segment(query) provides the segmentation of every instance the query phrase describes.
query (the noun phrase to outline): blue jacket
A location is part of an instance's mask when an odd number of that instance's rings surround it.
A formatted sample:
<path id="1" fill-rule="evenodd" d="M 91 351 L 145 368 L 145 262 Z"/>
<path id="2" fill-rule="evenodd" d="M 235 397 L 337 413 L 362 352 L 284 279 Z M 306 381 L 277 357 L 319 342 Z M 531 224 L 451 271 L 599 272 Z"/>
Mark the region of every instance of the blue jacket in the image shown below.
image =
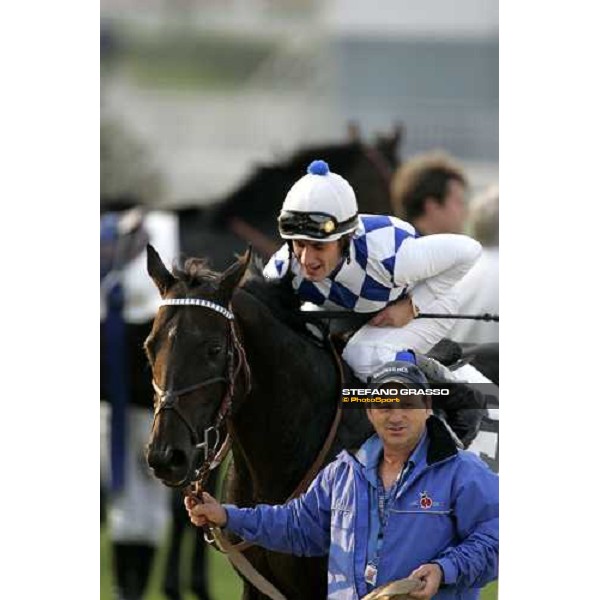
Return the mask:
<path id="1" fill-rule="evenodd" d="M 439 600 L 473 600 L 479 597 L 479 588 L 497 578 L 499 545 L 498 536 L 498 477 L 474 454 L 457 449 L 445 427 L 436 417 L 429 417 L 425 437 L 411 458 L 414 462 L 391 505 L 378 568 L 377 586 L 406 577 L 422 563 L 437 562 L 444 572 L 444 582 L 435 598 Z M 328 600 L 357 600 L 369 592 L 364 577 L 368 547 L 371 486 L 382 446 L 378 436 L 371 436 L 355 455 L 344 451 L 320 473 L 304 495 L 284 505 L 276 506 L 263 505 L 244 509 L 225 504 L 228 517 L 227 529 L 268 549 L 304 556 L 328 556 Z"/>

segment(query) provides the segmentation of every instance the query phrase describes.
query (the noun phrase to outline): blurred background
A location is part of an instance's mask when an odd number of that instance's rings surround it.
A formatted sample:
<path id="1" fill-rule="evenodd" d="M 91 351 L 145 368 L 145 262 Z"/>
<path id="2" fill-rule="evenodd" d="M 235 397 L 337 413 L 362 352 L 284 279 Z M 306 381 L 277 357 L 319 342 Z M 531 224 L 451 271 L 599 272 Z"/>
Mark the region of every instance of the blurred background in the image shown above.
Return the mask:
<path id="1" fill-rule="evenodd" d="M 496 0 L 418 1 L 380 0 L 376 2 L 321 0 L 102 0 L 101 26 L 102 70 L 102 122 L 116 121 L 148 149 L 163 184 L 148 200 L 177 206 L 186 201 L 204 205 L 216 202 L 242 182 L 258 165 L 278 161 L 305 145 L 345 140 L 348 122 L 355 120 L 366 140 L 400 122 L 406 127 L 401 152 L 406 156 L 440 146 L 467 163 L 478 185 L 497 175 L 498 149 L 498 6 Z M 114 194 L 116 190 L 103 188 L 102 193 Z"/>
<path id="2" fill-rule="evenodd" d="M 465 295 L 465 308 L 497 313 L 498 115 L 498 0 L 383 0 L 368 2 L 349 0 L 102 0 L 100 28 L 101 60 L 101 313 L 102 600 L 239 598 L 237 577 L 217 552 L 204 552 L 204 544 L 181 513 L 181 499 L 153 480 L 145 465 L 144 444 L 151 422 L 152 388 L 141 345 L 149 331 L 159 297 L 145 274 L 143 248 L 149 239 L 168 265 L 180 252 L 210 258 L 213 268 L 224 269 L 249 241 L 266 259 L 278 246 L 275 220 L 286 192 L 313 158 L 324 159 L 356 188 L 360 211 L 405 216 L 394 183 L 411 162 L 440 149 L 463 178 L 465 205 L 459 226 L 486 245 L 486 257 Z M 497 420 L 476 442 L 477 452 L 497 461 Z M 497 341 L 497 326 L 484 323 L 484 330 L 455 331 L 457 341 Z M 496 598 L 495 584 L 484 591 L 484 599 Z"/>

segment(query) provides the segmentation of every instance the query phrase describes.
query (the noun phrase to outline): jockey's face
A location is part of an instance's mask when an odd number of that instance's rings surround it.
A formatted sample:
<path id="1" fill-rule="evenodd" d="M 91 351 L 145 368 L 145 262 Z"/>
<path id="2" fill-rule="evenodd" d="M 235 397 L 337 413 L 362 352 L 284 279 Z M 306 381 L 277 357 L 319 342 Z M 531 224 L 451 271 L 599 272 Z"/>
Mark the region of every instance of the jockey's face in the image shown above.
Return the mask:
<path id="1" fill-rule="evenodd" d="M 430 401 L 421 396 L 407 396 L 402 401 L 401 408 L 367 408 L 367 415 L 376 432 L 381 439 L 385 449 L 397 452 L 410 453 L 417 444 L 425 428 L 426 421 L 430 413 Z"/>
<path id="2" fill-rule="evenodd" d="M 301 265 L 302 271 L 302 276 L 309 281 L 318 282 L 326 278 L 335 268 L 338 264 L 342 256 L 341 243 L 339 240 L 328 242 L 317 242 L 305 240 L 293 240 L 293 249 L 294 253 Z"/>

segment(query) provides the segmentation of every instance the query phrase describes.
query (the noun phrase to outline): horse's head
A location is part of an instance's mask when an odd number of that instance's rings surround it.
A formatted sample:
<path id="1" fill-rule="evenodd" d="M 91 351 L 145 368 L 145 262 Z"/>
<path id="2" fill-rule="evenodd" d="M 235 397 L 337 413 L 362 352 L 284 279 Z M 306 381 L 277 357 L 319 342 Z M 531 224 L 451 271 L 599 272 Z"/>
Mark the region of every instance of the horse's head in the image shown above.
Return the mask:
<path id="1" fill-rule="evenodd" d="M 169 486 L 186 486 L 193 478 L 205 455 L 205 451 L 217 446 L 221 420 L 229 409 L 233 393 L 233 378 L 243 359 L 242 351 L 237 340 L 229 307 L 232 296 L 246 269 L 250 258 L 250 251 L 222 274 L 211 272 L 200 259 L 189 259 L 181 270 L 176 268 L 170 273 L 153 247 L 148 246 L 147 263 L 149 274 L 161 294 L 162 303 L 144 347 L 150 362 L 155 392 L 155 417 L 148 448 L 148 462 L 157 477 Z"/>

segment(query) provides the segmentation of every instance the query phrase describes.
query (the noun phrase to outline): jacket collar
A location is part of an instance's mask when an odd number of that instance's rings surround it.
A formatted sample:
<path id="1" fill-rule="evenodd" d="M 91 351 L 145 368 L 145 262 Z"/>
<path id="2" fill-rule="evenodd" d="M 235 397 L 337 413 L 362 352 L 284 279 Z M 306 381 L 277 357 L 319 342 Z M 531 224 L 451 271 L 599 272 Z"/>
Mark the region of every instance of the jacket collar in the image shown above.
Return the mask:
<path id="1" fill-rule="evenodd" d="M 457 454 L 459 449 L 456 442 L 445 423 L 438 418 L 432 415 L 427 419 L 427 432 L 430 442 L 427 454 L 427 464 L 430 465 L 440 462 Z"/>
<path id="2" fill-rule="evenodd" d="M 429 466 L 458 454 L 458 448 L 452 436 L 443 422 L 433 415 L 427 419 L 425 432 L 409 459 L 416 464 L 423 462 Z M 339 455 L 340 459 L 356 461 L 361 465 L 363 469 L 369 470 L 377 467 L 383 445 L 376 433 L 365 441 L 358 451 L 351 455 L 345 450 Z"/>

